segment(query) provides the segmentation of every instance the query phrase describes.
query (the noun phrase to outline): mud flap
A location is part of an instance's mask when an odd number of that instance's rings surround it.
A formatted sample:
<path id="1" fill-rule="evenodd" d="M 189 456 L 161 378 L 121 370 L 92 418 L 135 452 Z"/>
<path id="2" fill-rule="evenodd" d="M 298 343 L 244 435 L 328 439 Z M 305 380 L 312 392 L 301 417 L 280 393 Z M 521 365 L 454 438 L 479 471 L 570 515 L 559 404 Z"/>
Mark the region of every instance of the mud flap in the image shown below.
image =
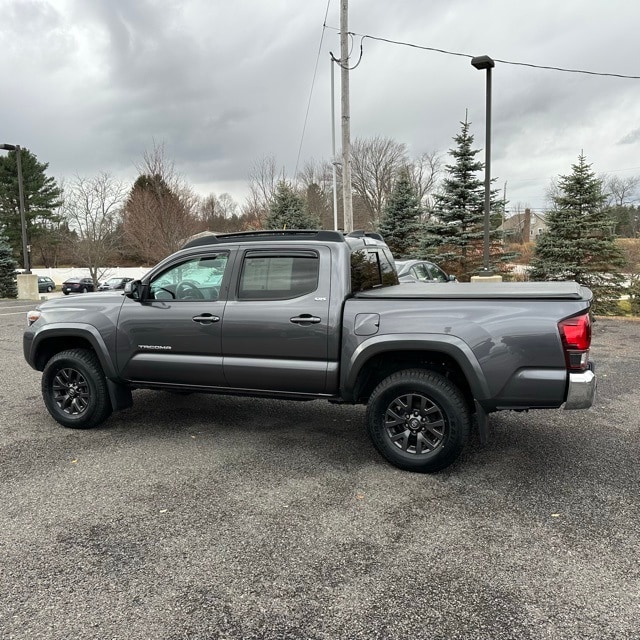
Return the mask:
<path id="1" fill-rule="evenodd" d="M 110 399 L 113 411 L 117 411 L 126 409 L 132 406 L 133 403 L 131 389 L 123 385 L 114 382 L 107 378 L 106 380 Z"/>
<path id="2" fill-rule="evenodd" d="M 475 415 L 474 415 L 477 426 L 479 438 L 482 445 L 486 445 L 488 441 L 489 437 L 489 433 L 488 416 L 487 414 L 477 400 L 474 400 L 475 406 Z"/>

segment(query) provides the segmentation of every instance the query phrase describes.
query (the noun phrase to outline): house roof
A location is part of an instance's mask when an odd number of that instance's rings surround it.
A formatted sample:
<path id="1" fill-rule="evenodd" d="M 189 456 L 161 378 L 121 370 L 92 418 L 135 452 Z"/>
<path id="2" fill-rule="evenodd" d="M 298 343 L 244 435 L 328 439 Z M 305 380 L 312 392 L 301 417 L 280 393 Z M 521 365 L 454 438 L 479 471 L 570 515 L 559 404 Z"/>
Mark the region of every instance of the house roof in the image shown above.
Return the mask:
<path id="1" fill-rule="evenodd" d="M 519 231 L 524 228 L 525 220 L 525 213 L 517 213 L 507 218 L 506 218 L 503 224 L 498 228 L 504 231 Z M 546 225 L 546 220 L 544 214 L 531 211 L 531 224 L 535 226 L 537 224 Z"/>

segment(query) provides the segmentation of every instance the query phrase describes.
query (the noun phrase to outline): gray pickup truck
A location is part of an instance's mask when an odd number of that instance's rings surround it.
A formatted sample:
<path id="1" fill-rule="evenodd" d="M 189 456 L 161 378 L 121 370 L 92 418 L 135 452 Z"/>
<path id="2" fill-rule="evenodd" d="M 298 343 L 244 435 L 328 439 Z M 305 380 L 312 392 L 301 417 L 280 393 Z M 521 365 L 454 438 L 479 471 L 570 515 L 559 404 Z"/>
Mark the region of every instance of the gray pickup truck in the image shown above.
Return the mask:
<path id="1" fill-rule="evenodd" d="M 279 231 L 218 235 L 195 239 L 119 293 L 96 293 L 74 299 L 52 299 L 28 313 L 28 327 L 24 334 L 24 355 L 30 366 L 42 372 L 42 392 L 46 407 L 55 420 L 66 427 L 89 428 L 104 422 L 113 411 L 131 406 L 133 389 L 201 392 L 367 404 L 368 431 L 375 447 L 390 463 L 407 470 L 429 472 L 445 468 L 461 454 L 473 420 L 486 438 L 487 414 L 496 411 L 547 408 L 583 409 L 593 404 L 596 382 L 589 356 L 591 291 L 575 283 L 399 284 L 389 249 L 378 235 L 359 232 L 346 235 L 333 231 Z"/>

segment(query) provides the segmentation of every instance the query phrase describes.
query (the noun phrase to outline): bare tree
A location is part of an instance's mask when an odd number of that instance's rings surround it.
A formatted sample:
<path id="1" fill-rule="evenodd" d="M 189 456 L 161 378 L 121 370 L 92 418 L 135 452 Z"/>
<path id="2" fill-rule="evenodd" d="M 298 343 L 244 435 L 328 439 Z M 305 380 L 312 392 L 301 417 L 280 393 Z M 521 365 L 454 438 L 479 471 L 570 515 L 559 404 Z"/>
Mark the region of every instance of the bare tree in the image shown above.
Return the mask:
<path id="1" fill-rule="evenodd" d="M 124 213 L 124 230 L 127 243 L 143 260 L 152 263 L 179 249 L 189 237 L 197 232 L 202 223 L 197 218 L 198 198 L 182 178 L 175 172 L 174 165 L 165 158 L 163 145 L 154 145 L 153 150 L 145 152 L 142 164 L 137 167 L 140 174 L 133 186 L 126 203 Z"/>
<path id="2" fill-rule="evenodd" d="M 249 188 L 254 200 L 267 209 L 273 201 L 279 180 L 284 178 L 284 176 L 279 177 L 276 160 L 274 156 L 266 156 L 254 163 L 249 173 Z"/>
<path id="3" fill-rule="evenodd" d="M 298 185 L 303 192 L 313 185 L 317 185 L 322 193 L 327 194 L 331 194 L 332 190 L 332 167 L 330 163 L 326 161 L 317 161 L 313 159 L 305 163 L 296 177 Z"/>
<path id="4" fill-rule="evenodd" d="M 238 214 L 238 205 L 233 198 L 229 193 L 223 192 L 218 198 L 218 210 L 224 218 L 229 219 Z"/>
<path id="5" fill-rule="evenodd" d="M 390 193 L 399 170 L 409 164 L 406 149 L 406 145 L 389 138 L 378 136 L 366 139 L 357 138 L 352 145 L 352 185 L 354 193 L 361 198 L 370 211 L 373 226 L 378 226 L 384 206 Z"/>
<path id="6" fill-rule="evenodd" d="M 637 199 L 638 188 L 640 187 L 640 176 L 631 176 L 623 177 L 617 176 L 604 176 L 603 182 L 604 184 L 604 190 L 607 196 L 609 205 L 622 207 L 631 203 Z"/>
<path id="7" fill-rule="evenodd" d="M 219 196 L 211 194 L 205 198 L 200 200 L 198 208 L 199 215 L 202 225 L 202 230 L 218 232 L 223 232 L 238 231 L 240 227 L 240 220 L 238 216 L 238 205 L 228 193 L 224 193 Z"/>
<path id="8" fill-rule="evenodd" d="M 88 268 L 91 276 L 96 286 L 118 255 L 120 240 L 117 232 L 127 191 L 126 185 L 109 174 L 103 172 L 92 178 L 76 177 L 66 189 L 62 210 L 70 229 L 76 233 L 77 237 L 74 245 L 75 255 L 79 265 Z"/>
<path id="9" fill-rule="evenodd" d="M 441 157 L 436 151 L 424 152 L 416 161 L 410 163 L 408 167 L 411 175 L 414 186 L 422 204 L 425 209 L 430 208 L 431 200 L 431 196 L 435 189 L 441 171 L 442 163 Z"/>

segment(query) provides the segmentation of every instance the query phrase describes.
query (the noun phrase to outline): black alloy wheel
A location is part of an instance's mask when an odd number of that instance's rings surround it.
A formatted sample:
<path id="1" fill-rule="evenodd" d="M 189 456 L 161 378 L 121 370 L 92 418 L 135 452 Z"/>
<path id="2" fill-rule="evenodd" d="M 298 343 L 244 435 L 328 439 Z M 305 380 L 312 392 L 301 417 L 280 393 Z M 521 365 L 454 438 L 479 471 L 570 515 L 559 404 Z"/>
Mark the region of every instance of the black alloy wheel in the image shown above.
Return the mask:
<path id="1" fill-rule="evenodd" d="M 419 472 L 434 472 L 449 466 L 460 454 L 468 437 L 470 426 L 470 414 L 467 402 L 459 388 L 444 375 L 427 369 L 408 369 L 391 374 L 376 387 L 369 400 L 367 411 L 368 432 L 375 447 L 389 462 L 402 469 Z"/>
<path id="2" fill-rule="evenodd" d="M 385 413 L 385 425 L 386 433 L 391 442 L 400 450 L 418 455 L 434 451 L 443 444 L 445 437 L 446 424 L 444 415 L 438 406 L 429 398 L 421 394 L 413 393 L 399 396 L 390 402 Z"/>
<path id="3" fill-rule="evenodd" d="M 72 416 L 79 416 L 88 409 L 91 394 L 91 390 L 87 380 L 79 370 L 72 368 L 65 368 L 59 370 L 55 376 L 52 385 L 54 401 L 62 412 Z"/>

